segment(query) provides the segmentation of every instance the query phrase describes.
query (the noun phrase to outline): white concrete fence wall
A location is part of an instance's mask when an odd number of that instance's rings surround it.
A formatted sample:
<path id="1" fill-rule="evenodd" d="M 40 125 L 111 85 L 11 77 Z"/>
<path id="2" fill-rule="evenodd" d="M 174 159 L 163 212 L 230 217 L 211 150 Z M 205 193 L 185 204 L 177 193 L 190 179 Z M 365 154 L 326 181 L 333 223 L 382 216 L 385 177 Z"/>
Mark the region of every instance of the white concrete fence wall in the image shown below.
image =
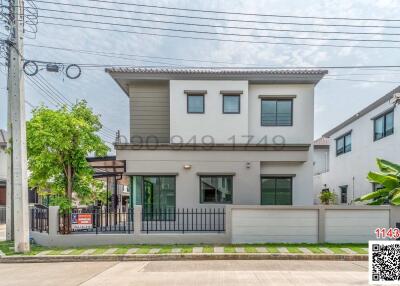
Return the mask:
<path id="1" fill-rule="evenodd" d="M 314 206 L 306 207 L 284 206 L 232 206 L 232 243 L 253 243 L 274 242 L 321 243 L 325 242 L 336 243 L 365 243 L 369 240 L 376 239 L 375 232 L 375 228 L 387 228 L 396 226 L 396 222 L 400 222 L 399 207 L 383 206 Z"/>
<path id="2" fill-rule="evenodd" d="M 322 243 L 326 242 L 335 243 L 365 243 L 375 238 L 375 228 L 383 228 L 396 227 L 396 222 L 400 222 L 400 207 L 384 206 L 311 206 L 307 207 L 289 206 L 244 206 L 234 205 L 226 207 L 225 232 L 221 233 L 202 232 L 194 233 L 161 232 L 148 234 L 142 231 L 142 217 L 141 206 L 136 206 L 134 212 L 134 232 L 129 234 L 94 233 L 86 234 L 77 233 L 66 235 L 58 234 L 58 207 L 50 207 L 49 214 L 49 233 L 31 232 L 31 237 L 39 244 L 47 246 L 57 246 L 61 247 L 114 244 L 181 244 L 198 243 L 211 244 L 244 243 Z"/>

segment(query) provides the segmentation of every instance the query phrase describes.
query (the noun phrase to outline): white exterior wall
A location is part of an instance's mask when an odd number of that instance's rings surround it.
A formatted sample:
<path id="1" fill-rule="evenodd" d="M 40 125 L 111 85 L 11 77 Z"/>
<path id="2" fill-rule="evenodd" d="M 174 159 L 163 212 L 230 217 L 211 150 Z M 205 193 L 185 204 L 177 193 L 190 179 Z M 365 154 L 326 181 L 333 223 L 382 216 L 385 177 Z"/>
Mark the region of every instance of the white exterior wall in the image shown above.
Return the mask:
<path id="1" fill-rule="evenodd" d="M 328 172 L 329 168 L 329 149 L 327 148 L 314 148 L 314 154 L 313 152 L 314 160 L 314 167 L 313 169 L 314 175 L 322 174 L 323 173 Z"/>
<path id="2" fill-rule="evenodd" d="M 187 80 L 170 80 L 170 131 L 171 137 L 176 136 L 181 136 L 185 144 L 195 135 L 197 142 L 189 142 L 192 143 L 202 143 L 202 136 L 212 136 L 214 139 L 214 143 L 232 143 L 231 137 L 235 135 L 237 143 L 247 143 L 246 138 L 241 136 L 249 134 L 248 129 L 248 81 L 221 81 Z M 223 114 L 223 95 L 219 93 L 224 90 L 239 90 L 244 92 L 240 97 L 240 114 Z M 204 114 L 195 114 L 187 113 L 187 95 L 183 92 L 186 90 L 206 90 L 207 94 L 204 95 Z M 210 143 L 210 138 L 204 138 L 204 143 Z M 181 143 L 177 137 L 173 140 L 174 143 Z"/>
<path id="3" fill-rule="evenodd" d="M 233 205 L 259 205 L 261 200 L 261 181 L 260 174 L 295 174 L 293 181 L 293 205 L 309 205 L 313 204 L 312 195 L 312 162 L 303 163 L 308 157 L 308 152 L 302 151 L 205 151 L 141 150 L 117 150 L 117 160 L 126 160 L 127 168 L 127 175 L 135 175 L 167 174 L 176 175 L 176 207 L 212 208 L 224 207 L 224 205 L 214 204 L 200 204 L 200 185 L 198 173 L 216 174 L 233 173 Z M 189 164 L 192 168 L 187 170 L 182 167 Z M 246 167 L 249 162 L 251 167 Z"/>
<path id="4" fill-rule="evenodd" d="M 321 185 L 325 184 L 339 195 L 340 191 L 339 186 L 348 185 L 348 202 L 350 202 L 355 198 L 359 197 L 372 191 L 372 185 L 366 178 L 369 171 L 378 171 L 376 164 L 376 158 L 382 158 L 396 163 L 400 163 L 400 115 L 398 106 L 394 111 L 394 134 L 376 141 L 373 136 L 374 128 L 371 118 L 394 106 L 389 103 L 384 104 L 353 122 L 341 130 L 331 136 L 330 155 L 329 153 L 330 161 L 329 171 L 321 182 Z M 334 139 L 344 134 L 352 129 L 352 151 L 336 157 L 336 143 Z"/>
<path id="5" fill-rule="evenodd" d="M 315 243 L 318 241 L 318 209 L 303 210 L 273 209 L 232 209 L 232 243 L 260 243 L 271 242 L 278 243 L 283 242 L 302 243 L 300 242 Z"/>
<path id="6" fill-rule="evenodd" d="M 257 142 L 267 135 L 268 143 L 270 144 L 275 143 L 271 140 L 276 136 L 283 136 L 286 144 L 311 144 L 313 140 L 314 128 L 314 86 L 310 84 L 292 85 L 281 85 L 251 84 L 249 87 L 249 134 L 255 137 L 256 142 Z M 277 127 L 261 126 L 261 100 L 258 95 L 270 95 L 283 96 L 294 95 L 297 97 L 293 99 L 293 126 Z M 278 137 L 276 139 L 278 144 L 282 143 Z"/>
<path id="7" fill-rule="evenodd" d="M 308 162 L 289 162 L 285 161 L 273 162 L 261 162 L 261 175 L 293 175 L 292 181 L 293 193 L 292 192 L 293 205 L 311 205 L 314 203 L 313 196 L 313 183 L 312 170 L 312 160 L 308 159 Z M 308 156 L 312 156 L 312 152 L 308 152 Z"/>
<path id="8" fill-rule="evenodd" d="M 325 238 L 326 242 L 338 243 L 364 243 L 370 240 L 376 240 L 375 228 L 389 228 L 390 224 L 390 210 L 326 210 L 325 231 Z"/>

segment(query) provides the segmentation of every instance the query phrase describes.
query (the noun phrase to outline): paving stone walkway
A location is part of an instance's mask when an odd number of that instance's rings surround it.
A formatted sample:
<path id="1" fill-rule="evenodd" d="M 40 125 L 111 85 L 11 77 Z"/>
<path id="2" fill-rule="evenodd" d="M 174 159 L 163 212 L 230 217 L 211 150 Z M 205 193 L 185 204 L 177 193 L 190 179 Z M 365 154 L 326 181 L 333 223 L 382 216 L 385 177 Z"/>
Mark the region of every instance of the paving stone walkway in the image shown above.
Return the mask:
<path id="1" fill-rule="evenodd" d="M 347 254 L 356 254 L 358 253 L 348 248 L 341 248 L 341 250 Z"/>
<path id="2" fill-rule="evenodd" d="M 303 253 L 306 254 L 312 254 L 312 251 L 310 249 L 306 248 L 299 247 L 298 249 Z"/>
<path id="3" fill-rule="evenodd" d="M 288 249 L 285 247 L 278 247 L 277 250 L 281 253 L 289 253 Z"/>
<path id="4" fill-rule="evenodd" d="M 63 255 L 67 255 L 73 252 L 75 250 L 73 249 L 68 249 L 63 251 L 59 254 Z"/>
<path id="5" fill-rule="evenodd" d="M 89 255 L 93 254 L 96 250 L 97 249 L 90 249 L 86 250 L 79 255 L 86 256 L 84 255 Z"/>
<path id="6" fill-rule="evenodd" d="M 113 254 L 119 249 L 117 248 L 111 248 L 109 249 L 108 249 L 103 253 L 107 255 Z"/>
<path id="7" fill-rule="evenodd" d="M 194 247 L 192 251 L 194 253 L 202 253 L 203 251 L 203 247 Z"/>
<path id="8" fill-rule="evenodd" d="M 257 247 L 256 249 L 258 253 L 267 253 L 268 252 L 267 248 L 263 247 Z"/>
<path id="9" fill-rule="evenodd" d="M 160 252 L 160 249 L 158 248 L 152 248 L 151 250 L 150 248 L 149 254 L 156 254 Z"/>
<path id="10" fill-rule="evenodd" d="M 46 250 L 48 251 L 43 251 L 38 253 L 38 254 L 35 255 L 39 256 L 44 256 L 49 254 L 53 251 L 50 250 Z"/>
<path id="11" fill-rule="evenodd" d="M 320 248 L 320 250 L 324 252 L 326 254 L 333 254 L 335 253 L 331 250 L 327 248 Z"/>
<path id="12" fill-rule="evenodd" d="M 178 254 L 176 253 L 181 253 L 182 249 L 180 248 L 173 248 L 171 251 L 171 253 Z"/>
<path id="13" fill-rule="evenodd" d="M 127 254 L 135 254 L 138 250 L 138 248 L 130 248 L 129 250 L 128 248 Z"/>
<path id="14" fill-rule="evenodd" d="M 244 248 L 242 247 L 236 247 L 235 250 L 236 253 L 245 253 L 246 252 Z"/>
<path id="15" fill-rule="evenodd" d="M 224 247 L 214 247 L 214 253 L 224 253 Z"/>

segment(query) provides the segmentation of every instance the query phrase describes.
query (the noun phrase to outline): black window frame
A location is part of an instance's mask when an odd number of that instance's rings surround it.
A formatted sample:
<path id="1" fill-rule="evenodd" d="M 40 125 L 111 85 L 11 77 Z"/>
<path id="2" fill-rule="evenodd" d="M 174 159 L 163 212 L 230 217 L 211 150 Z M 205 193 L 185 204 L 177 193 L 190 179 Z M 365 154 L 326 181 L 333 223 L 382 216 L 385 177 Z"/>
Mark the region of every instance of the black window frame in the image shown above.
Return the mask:
<path id="1" fill-rule="evenodd" d="M 384 113 L 373 119 L 373 135 L 374 141 L 378 141 L 384 138 L 394 134 L 394 109 L 392 109 Z M 383 118 L 383 136 L 379 138 L 377 138 L 376 129 L 376 121 L 380 119 Z M 387 133 L 386 126 L 387 128 L 387 118 L 389 114 L 393 114 L 393 126 L 391 130 L 391 133 Z"/>
<path id="2" fill-rule="evenodd" d="M 205 95 L 203 94 L 189 94 L 188 92 L 187 97 L 187 113 L 190 114 L 204 114 L 205 112 Z M 189 109 L 189 97 L 202 97 L 202 105 L 203 109 L 202 112 L 191 112 Z"/>
<path id="3" fill-rule="evenodd" d="M 289 205 L 293 205 L 293 176 L 261 176 L 260 183 L 261 190 L 260 191 L 260 205 L 277 205 L 276 202 L 276 180 L 279 179 L 290 179 L 290 194 L 291 192 L 290 200 L 290 204 L 286 204 Z M 274 204 L 263 204 L 262 197 L 262 180 L 264 179 L 274 179 L 275 181 L 275 200 Z"/>
<path id="4" fill-rule="evenodd" d="M 293 103 L 294 103 L 292 98 L 288 99 L 288 98 L 283 99 L 273 98 L 261 98 L 261 103 L 260 110 L 261 108 L 260 117 L 260 121 L 261 126 L 268 127 L 292 127 L 293 125 Z M 264 100 L 265 101 L 272 101 L 276 102 L 276 113 L 275 124 L 263 124 L 262 116 L 263 116 L 262 108 Z M 290 124 L 286 125 L 278 124 L 278 122 L 277 118 L 278 114 L 277 110 L 278 106 L 277 102 L 290 102 L 291 104 L 290 120 Z"/>
<path id="5" fill-rule="evenodd" d="M 199 200 L 200 204 L 226 204 L 228 205 L 233 204 L 233 192 L 234 188 L 233 184 L 234 182 L 233 177 L 235 176 L 231 175 L 223 175 L 213 174 L 211 175 L 199 175 Z M 231 201 L 229 202 L 216 202 L 218 201 L 212 202 L 206 202 L 202 200 L 202 178 L 208 178 L 210 177 L 220 177 L 229 178 L 232 180 L 231 187 Z"/>
<path id="6" fill-rule="evenodd" d="M 342 185 L 344 186 L 339 186 L 340 190 L 340 203 L 343 204 L 347 204 L 348 202 L 348 186 L 346 185 Z M 345 197 L 344 196 L 345 193 Z M 343 199 L 345 198 L 345 200 Z"/>
<path id="7" fill-rule="evenodd" d="M 222 110 L 223 114 L 240 114 L 241 112 L 241 95 L 237 94 L 223 94 L 222 97 L 223 97 Z M 238 97 L 238 111 L 236 112 L 226 112 L 225 109 L 225 97 L 228 97 L 226 96 L 231 97 Z"/>
<path id="8" fill-rule="evenodd" d="M 342 135 L 335 139 L 336 144 L 335 146 L 336 156 L 339 156 L 352 151 L 352 133 L 351 131 Z M 343 151 L 338 151 L 338 142 L 341 140 L 343 140 Z M 349 136 L 350 136 L 350 148 L 348 149 L 346 149 L 346 137 Z"/>

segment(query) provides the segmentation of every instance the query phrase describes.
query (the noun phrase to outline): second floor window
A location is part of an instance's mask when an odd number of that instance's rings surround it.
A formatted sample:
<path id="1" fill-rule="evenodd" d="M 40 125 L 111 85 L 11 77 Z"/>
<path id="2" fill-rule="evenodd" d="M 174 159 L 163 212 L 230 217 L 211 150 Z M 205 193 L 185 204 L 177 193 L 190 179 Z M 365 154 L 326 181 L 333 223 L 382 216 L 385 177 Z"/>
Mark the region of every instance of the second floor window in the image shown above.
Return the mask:
<path id="1" fill-rule="evenodd" d="M 261 104 L 261 126 L 292 126 L 293 122 L 292 117 L 292 110 L 293 100 L 289 99 L 262 99 Z"/>
<path id="2" fill-rule="evenodd" d="M 393 134 L 394 132 L 394 112 L 393 110 L 389 112 L 380 116 L 375 119 L 374 120 L 374 140 L 378 140 L 385 137 Z"/>
<path id="3" fill-rule="evenodd" d="M 187 113 L 204 113 L 204 95 L 194 95 L 188 94 L 187 97 Z"/>
<path id="4" fill-rule="evenodd" d="M 240 95 L 223 95 L 223 113 L 230 114 L 239 114 L 240 112 Z"/>
<path id="5" fill-rule="evenodd" d="M 352 148 L 351 143 L 351 133 L 348 133 L 336 139 L 336 155 L 338 156 L 345 153 L 350 152 Z"/>

